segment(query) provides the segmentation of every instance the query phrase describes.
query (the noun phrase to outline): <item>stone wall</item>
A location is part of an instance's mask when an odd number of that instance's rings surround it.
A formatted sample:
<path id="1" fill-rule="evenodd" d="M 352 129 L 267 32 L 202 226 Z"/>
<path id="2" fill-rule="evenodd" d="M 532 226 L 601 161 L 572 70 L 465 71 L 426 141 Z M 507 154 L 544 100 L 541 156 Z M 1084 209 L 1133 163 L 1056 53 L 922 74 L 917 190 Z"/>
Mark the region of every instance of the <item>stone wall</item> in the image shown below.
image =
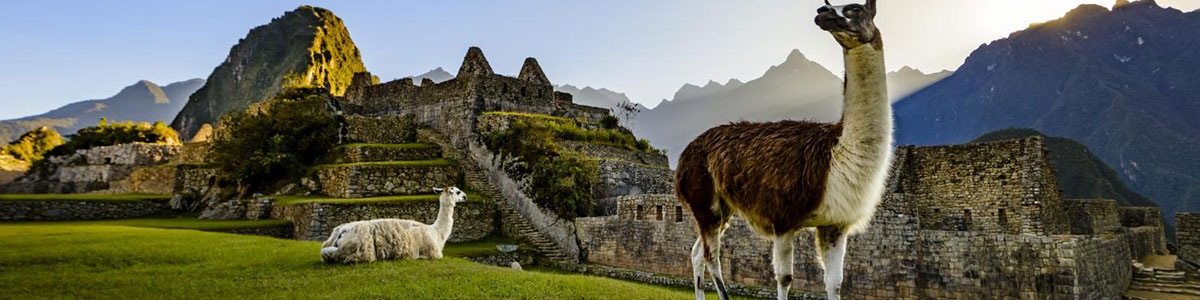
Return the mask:
<path id="1" fill-rule="evenodd" d="M 408 143 L 414 141 L 416 132 L 412 116 L 383 116 L 379 117 L 347 116 L 345 119 L 346 125 L 344 142 L 353 142 L 387 144 L 395 144 Z"/>
<path id="2" fill-rule="evenodd" d="M 909 148 L 911 161 L 902 172 L 900 191 L 911 195 L 919 203 L 918 208 L 923 227 L 927 229 L 1013 234 L 1055 235 L 1070 232 L 1052 169 L 1046 157 L 1044 139 L 1035 137 L 1018 140 L 950 146 Z"/>
<path id="3" fill-rule="evenodd" d="M 1176 240 L 1179 246 L 1178 251 L 1179 258 L 1194 265 L 1200 265 L 1200 213 L 1179 213 L 1175 215 L 1176 233 Z"/>
<path id="4" fill-rule="evenodd" d="M 170 161 L 171 164 L 182 165 L 186 164 L 191 165 L 199 165 L 208 164 L 208 152 L 211 147 L 211 142 L 190 142 L 182 145 L 176 155 Z"/>
<path id="5" fill-rule="evenodd" d="M 321 168 L 316 171 L 321 183 L 322 192 L 326 195 L 341 198 L 355 198 L 397 195 L 408 195 L 428 193 L 432 187 L 441 187 L 454 186 L 459 176 L 459 172 L 455 166 L 403 166 L 383 164 L 379 165 L 368 164 L 339 167 L 331 167 Z"/>
<path id="6" fill-rule="evenodd" d="M 435 145 L 421 146 L 408 146 L 400 147 L 378 146 L 347 145 L 335 149 L 332 157 L 336 157 L 336 163 L 376 162 L 391 161 L 429 160 L 441 157 L 441 149 Z"/>
<path id="7" fill-rule="evenodd" d="M 169 208 L 165 199 L 158 201 L 135 201 L 123 202 L 62 200 L 22 200 L 0 201 L 0 221 L 51 221 L 84 220 L 119 219 L 144 217 L 168 212 Z"/>
<path id="8" fill-rule="evenodd" d="M 176 165 L 165 164 L 157 166 L 138 168 L 132 171 L 130 175 L 124 179 L 112 182 L 109 189 L 101 192 L 107 194 L 160 194 L 158 195 L 170 194 L 174 192 L 177 168 Z"/>
<path id="9" fill-rule="evenodd" d="M 177 165 L 176 170 L 174 184 L 172 189 L 174 193 L 192 193 L 204 190 L 215 182 L 217 170 L 213 168 L 209 168 L 195 165 Z"/>
<path id="10" fill-rule="evenodd" d="M 1085 200 L 1073 199 L 1064 201 L 1070 226 L 1070 234 L 1087 235 L 1100 234 L 1116 230 L 1122 227 L 1115 200 L 1107 200 L 1091 199 Z"/>
<path id="11" fill-rule="evenodd" d="M 137 168 L 157 165 L 167 163 L 180 149 L 180 145 L 168 145 L 132 143 L 111 146 L 95 147 L 90 149 L 78 150 L 74 154 L 50 157 L 46 159 L 50 168 L 49 176 L 34 174 L 30 174 L 6 186 L 3 192 L 14 194 L 34 194 L 51 193 L 64 194 L 85 193 L 109 189 L 112 182 L 126 178 Z"/>
<path id="12" fill-rule="evenodd" d="M 23 171 L 18 171 L 0 170 L 0 187 L 22 176 L 27 172 Z"/>
<path id="13" fill-rule="evenodd" d="M 1103 238 L 1096 236 L 1048 236 L 1014 235 L 963 231 L 921 230 L 910 200 L 900 193 L 887 196 L 867 231 L 850 239 L 843 292 L 848 297 L 859 299 L 1092 299 L 1110 298 L 1122 294 L 1130 279 L 1131 233 L 1116 233 Z M 692 273 L 688 255 L 696 239 L 693 217 L 670 194 L 621 197 L 619 215 L 576 219 L 584 259 L 592 263 L 676 276 L 687 276 Z M 770 250 L 771 242 L 754 233 L 743 220 L 735 217 L 722 240 L 722 265 L 727 279 L 744 284 L 769 287 L 774 284 Z M 798 234 L 795 248 L 795 289 L 817 293 L 823 290 L 823 269 L 817 264 L 812 235 L 807 231 Z"/>
<path id="14" fill-rule="evenodd" d="M 385 218 L 409 219 L 431 225 L 436 219 L 439 207 L 438 200 L 406 201 L 345 204 L 323 203 L 307 203 L 283 206 L 273 206 L 271 217 L 291 220 L 294 226 L 294 238 L 301 240 L 325 241 L 335 227 L 348 222 Z M 455 242 L 473 241 L 487 237 L 497 231 L 498 219 L 496 209 L 491 200 L 473 200 L 456 205 L 454 216 L 454 224 L 450 241 Z"/>
<path id="15" fill-rule="evenodd" d="M 652 194 L 674 194 L 674 171 L 663 165 L 659 166 L 642 164 L 618 160 L 597 160 L 599 172 L 598 184 L 593 187 L 593 194 L 599 199 L 597 207 L 598 215 L 611 215 L 616 213 L 616 197 L 633 195 Z"/>
<path id="16" fill-rule="evenodd" d="M 1165 255 L 1169 253 L 1166 247 L 1166 238 L 1161 227 L 1143 226 L 1144 227 L 1127 228 L 1130 237 L 1129 246 L 1129 252 L 1132 260 L 1141 261 L 1151 255 Z"/>

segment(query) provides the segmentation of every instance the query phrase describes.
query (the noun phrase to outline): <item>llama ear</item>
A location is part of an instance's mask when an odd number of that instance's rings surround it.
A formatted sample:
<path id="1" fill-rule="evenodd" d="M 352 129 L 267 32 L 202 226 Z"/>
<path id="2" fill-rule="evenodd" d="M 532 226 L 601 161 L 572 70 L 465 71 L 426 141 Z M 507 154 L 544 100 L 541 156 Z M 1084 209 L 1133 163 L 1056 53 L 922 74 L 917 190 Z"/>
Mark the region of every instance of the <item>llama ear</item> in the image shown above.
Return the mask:
<path id="1" fill-rule="evenodd" d="M 865 7 L 872 15 L 876 12 L 876 0 L 866 0 Z"/>
<path id="2" fill-rule="evenodd" d="M 824 3 L 828 6 L 832 6 L 832 4 L 828 1 L 830 0 L 825 0 Z"/>
<path id="3" fill-rule="evenodd" d="M 433 191 L 438 194 L 440 194 L 444 192 L 444 189 L 440 188 L 433 188 Z"/>

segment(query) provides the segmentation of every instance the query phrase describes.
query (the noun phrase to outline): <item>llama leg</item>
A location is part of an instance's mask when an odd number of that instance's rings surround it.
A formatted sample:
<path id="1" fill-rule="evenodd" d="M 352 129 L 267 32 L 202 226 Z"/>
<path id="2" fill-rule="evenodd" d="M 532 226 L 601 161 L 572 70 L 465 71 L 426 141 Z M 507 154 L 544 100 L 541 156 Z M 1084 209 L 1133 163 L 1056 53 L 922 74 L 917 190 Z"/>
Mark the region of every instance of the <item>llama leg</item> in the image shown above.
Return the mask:
<path id="1" fill-rule="evenodd" d="M 828 226 L 824 227 L 819 227 L 817 231 L 817 248 L 821 255 L 821 261 L 825 270 L 825 274 L 824 281 L 828 299 L 832 300 L 836 300 L 840 299 L 840 291 L 843 280 L 844 260 L 847 248 L 848 237 L 846 228 L 839 226 Z"/>
<path id="2" fill-rule="evenodd" d="M 693 276 L 695 293 L 697 300 L 704 300 L 705 298 L 703 284 L 704 283 L 703 278 L 705 266 L 703 238 L 698 238 L 693 247 L 691 261 L 693 268 Z"/>
<path id="3" fill-rule="evenodd" d="M 788 233 L 774 238 L 773 243 L 773 252 L 772 250 L 773 259 L 772 263 L 774 268 L 775 277 L 777 281 L 777 299 L 782 300 L 786 300 L 793 281 L 794 237 L 794 233 Z"/>
<path id="4" fill-rule="evenodd" d="M 721 300 L 728 300 L 727 286 L 723 278 L 720 257 L 721 243 L 720 239 L 724 232 L 725 226 L 721 226 L 720 229 L 711 234 L 705 236 L 703 242 L 706 254 L 705 256 L 707 269 L 712 277 L 717 289 L 718 295 Z"/>

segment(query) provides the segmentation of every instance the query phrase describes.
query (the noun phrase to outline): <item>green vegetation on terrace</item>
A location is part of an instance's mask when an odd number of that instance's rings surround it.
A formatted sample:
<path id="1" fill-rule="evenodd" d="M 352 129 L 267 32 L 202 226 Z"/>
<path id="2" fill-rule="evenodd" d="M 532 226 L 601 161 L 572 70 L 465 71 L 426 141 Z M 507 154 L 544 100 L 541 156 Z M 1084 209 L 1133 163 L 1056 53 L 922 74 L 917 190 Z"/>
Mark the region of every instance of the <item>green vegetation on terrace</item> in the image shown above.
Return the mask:
<path id="1" fill-rule="evenodd" d="M 257 228 L 280 226 L 290 224 L 291 221 L 283 219 L 255 220 L 201 220 L 193 214 L 174 217 L 104 220 L 53 222 L 22 222 L 0 223 L 4 225 L 33 225 L 56 226 L 82 226 L 91 225 L 124 226 L 146 228 L 175 229 L 214 230 Z"/>
<path id="2" fill-rule="evenodd" d="M 217 164 L 220 176 L 224 182 L 236 183 L 240 186 L 248 186 L 253 190 L 281 181 L 298 179 L 308 174 L 309 166 L 313 165 L 337 144 L 340 119 L 330 108 L 329 102 L 333 100 L 328 90 L 321 88 L 287 88 L 272 99 L 248 111 L 236 111 L 223 119 L 210 149 L 209 158 Z"/>
<path id="3" fill-rule="evenodd" d="M 435 201 L 439 200 L 439 195 L 433 194 L 427 195 L 416 195 L 394 196 L 375 197 L 363 198 L 335 198 L 323 196 L 281 196 L 271 198 L 276 201 L 274 205 L 285 206 L 309 203 L 334 204 L 370 204 L 400 202 Z M 468 192 L 467 202 L 487 202 L 488 200 L 477 194 Z"/>
<path id="4" fill-rule="evenodd" d="M 380 148 L 403 149 L 428 149 L 437 148 L 440 146 L 433 144 L 418 143 L 398 144 L 381 144 L 359 143 L 353 143 L 349 144 L 341 145 L 335 148 L 367 147 Z"/>
<path id="5" fill-rule="evenodd" d="M 100 225 L 79 225 L 67 223 L 29 224 L 0 224 L 0 239 L 6 242 L 0 249 L 0 288 L 12 299 L 384 299 L 683 299 L 692 297 L 691 291 L 590 276 L 554 274 L 487 266 L 452 257 L 439 260 L 410 260 L 351 265 L 330 265 L 319 262 L 320 242 L 284 240 L 266 237 L 182 230 L 170 230 Z M 484 242 L 468 244 L 459 252 L 454 243 L 444 253 L 474 253 L 491 246 Z"/>
<path id="6" fill-rule="evenodd" d="M 105 202 L 132 202 L 155 201 L 169 201 L 172 195 L 132 194 L 103 195 L 95 194 L 0 194 L 0 201 L 82 201 Z"/>
<path id="7" fill-rule="evenodd" d="M 56 130 L 46 127 L 39 127 L 23 134 L 15 140 L 8 144 L 0 148 L 0 156 L 7 156 L 18 163 L 27 166 L 44 158 L 45 154 L 54 148 L 65 143 L 60 134 Z"/>
<path id="8" fill-rule="evenodd" d="M 376 162 L 364 162 L 340 164 L 323 165 L 315 166 L 314 169 L 321 169 L 358 166 L 389 166 L 412 167 L 429 167 L 452 166 L 453 163 L 444 159 L 437 159 L 435 160 L 409 161 L 398 161 Z"/>
<path id="9" fill-rule="evenodd" d="M 70 140 L 50 150 L 45 156 L 57 156 L 73 154 L 77 151 L 97 147 L 131 143 L 164 144 L 180 144 L 178 134 L 172 129 L 162 122 L 149 123 L 145 122 L 138 123 L 130 122 L 110 122 L 102 117 L 97 126 L 88 127 L 81 129 L 75 134 L 69 136 Z"/>
<path id="10" fill-rule="evenodd" d="M 483 115 L 491 115 L 514 116 L 518 118 L 509 125 L 517 130 L 527 129 L 548 132 L 553 139 L 557 139 L 578 142 L 614 147 L 631 151 L 651 153 L 660 153 L 660 150 L 654 149 L 646 139 L 636 139 L 632 134 L 620 131 L 616 127 L 589 129 L 579 127 L 576 123 L 588 123 L 580 121 L 546 115 L 510 112 L 488 112 Z"/>

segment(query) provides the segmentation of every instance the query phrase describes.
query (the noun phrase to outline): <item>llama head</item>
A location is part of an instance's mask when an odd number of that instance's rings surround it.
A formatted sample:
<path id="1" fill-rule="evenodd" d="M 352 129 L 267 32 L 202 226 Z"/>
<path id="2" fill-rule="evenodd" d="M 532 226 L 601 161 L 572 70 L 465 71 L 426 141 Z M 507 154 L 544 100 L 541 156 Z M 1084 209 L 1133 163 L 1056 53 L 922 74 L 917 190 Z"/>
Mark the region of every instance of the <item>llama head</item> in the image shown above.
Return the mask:
<path id="1" fill-rule="evenodd" d="M 873 20 L 876 14 L 876 0 L 867 0 L 865 4 L 850 4 L 837 6 L 830 4 L 828 0 L 824 0 L 826 5 L 818 9 L 818 14 L 815 19 L 815 23 L 823 30 L 830 32 L 843 47 L 848 50 L 864 45 L 872 44 L 877 48 L 881 47 L 880 33 Z"/>
<path id="2" fill-rule="evenodd" d="M 458 203 L 463 202 L 467 200 L 467 195 L 457 187 L 448 187 L 446 188 L 434 188 L 433 191 L 440 195 L 439 199 L 442 204 L 450 204 L 452 205 Z"/>

